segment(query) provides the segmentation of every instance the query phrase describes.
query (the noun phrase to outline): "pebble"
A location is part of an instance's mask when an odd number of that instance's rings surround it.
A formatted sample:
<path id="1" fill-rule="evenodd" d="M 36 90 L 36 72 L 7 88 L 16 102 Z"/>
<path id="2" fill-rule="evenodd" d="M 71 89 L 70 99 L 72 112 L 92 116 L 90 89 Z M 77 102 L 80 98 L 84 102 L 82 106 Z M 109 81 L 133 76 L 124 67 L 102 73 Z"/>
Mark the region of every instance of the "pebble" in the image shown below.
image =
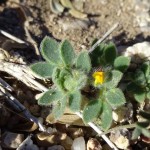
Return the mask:
<path id="1" fill-rule="evenodd" d="M 72 150 L 85 150 L 86 149 L 85 146 L 85 141 L 83 137 L 80 137 L 76 138 L 73 142 L 71 149 Z"/>
<path id="2" fill-rule="evenodd" d="M 34 144 L 33 143 L 32 139 L 31 141 L 31 136 L 28 136 L 19 146 L 17 149 L 18 150 L 39 150 L 39 148 Z"/>
<path id="3" fill-rule="evenodd" d="M 87 143 L 87 150 L 102 150 L 102 147 L 98 140 L 95 138 L 90 138 Z"/>
<path id="4" fill-rule="evenodd" d="M 131 57 L 133 62 L 140 63 L 142 61 L 144 60 L 142 59 L 149 60 L 150 60 L 150 42 L 145 41 L 143 42 L 134 44 L 134 45 L 127 48 L 124 52 L 124 56 L 126 56 Z"/>
<path id="5" fill-rule="evenodd" d="M 2 136 L 2 146 L 6 148 L 18 148 L 21 143 L 22 143 L 24 139 L 24 135 L 22 134 L 14 133 L 6 131 L 6 133 L 5 131 L 3 135 Z"/>
<path id="6" fill-rule="evenodd" d="M 136 13 L 135 17 L 138 24 L 141 30 L 141 31 L 146 32 L 148 32 L 146 31 L 150 32 L 150 12 L 149 14 L 150 8 L 150 1 L 148 0 L 134 0 L 135 10 L 135 15 Z"/>
<path id="7" fill-rule="evenodd" d="M 122 129 L 120 130 L 116 130 L 118 131 L 111 132 L 110 137 L 109 137 L 112 142 L 119 148 L 124 150 L 128 148 L 130 144 L 130 140 L 131 136 L 129 131 L 126 129 Z"/>
<path id="8" fill-rule="evenodd" d="M 63 146 L 59 145 L 53 145 L 55 146 L 48 147 L 48 149 L 46 150 L 65 150 Z"/>

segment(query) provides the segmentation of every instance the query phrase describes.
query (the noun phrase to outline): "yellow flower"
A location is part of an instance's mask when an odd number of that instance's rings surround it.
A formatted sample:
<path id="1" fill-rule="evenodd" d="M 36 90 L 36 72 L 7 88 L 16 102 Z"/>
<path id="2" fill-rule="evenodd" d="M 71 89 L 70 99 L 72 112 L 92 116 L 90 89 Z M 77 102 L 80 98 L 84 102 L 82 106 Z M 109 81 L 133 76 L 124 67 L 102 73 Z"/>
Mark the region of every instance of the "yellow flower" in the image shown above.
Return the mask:
<path id="1" fill-rule="evenodd" d="M 94 72 L 93 75 L 92 75 L 95 80 L 94 84 L 96 85 L 99 84 L 103 84 L 104 80 L 104 72 L 100 71 L 102 72 Z"/>

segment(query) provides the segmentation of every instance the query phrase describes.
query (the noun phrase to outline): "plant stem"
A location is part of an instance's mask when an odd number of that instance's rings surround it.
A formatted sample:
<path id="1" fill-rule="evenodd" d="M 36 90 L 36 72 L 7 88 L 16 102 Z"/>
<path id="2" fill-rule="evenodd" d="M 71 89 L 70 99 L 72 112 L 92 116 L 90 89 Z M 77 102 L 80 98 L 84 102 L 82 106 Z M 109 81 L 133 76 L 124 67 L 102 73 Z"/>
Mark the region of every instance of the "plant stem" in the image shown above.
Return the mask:
<path id="1" fill-rule="evenodd" d="M 110 140 L 107 136 L 103 134 L 102 130 L 93 123 L 91 122 L 89 122 L 88 125 L 93 128 L 96 132 L 102 136 L 102 137 L 110 147 L 114 150 L 118 150 L 118 149 Z M 76 112 L 76 113 L 79 117 L 83 119 L 83 117 L 81 113 L 80 112 Z M 102 134 L 104 135 L 101 135 Z"/>
<path id="2" fill-rule="evenodd" d="M 102 136 L 111 132 L 115 130 L 118 130 L 126 128 L 130 129 L 131 128 L 135 128 L 136 127 L 136 123 L 134 123 L 132 124 L 124 125 L 118 126 L 108 130 L 107 131 L 100 134 L 99 136 Z"/>

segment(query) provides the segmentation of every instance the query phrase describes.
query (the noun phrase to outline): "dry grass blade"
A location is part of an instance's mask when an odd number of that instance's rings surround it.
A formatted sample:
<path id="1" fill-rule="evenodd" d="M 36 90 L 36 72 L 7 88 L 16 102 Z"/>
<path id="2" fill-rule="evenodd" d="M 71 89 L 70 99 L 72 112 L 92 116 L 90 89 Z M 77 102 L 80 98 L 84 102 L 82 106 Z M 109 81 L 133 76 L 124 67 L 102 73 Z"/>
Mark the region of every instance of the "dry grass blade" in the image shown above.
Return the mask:
<path id="1" fill-rule="evenodd" d="M 104 34 L 102 38 L 101 38 L 89 49 L 89 53 L 90 53 L 102 42 L 116 29 L 119 25 L 119 23 L 114 24 L 105 34 Z"/>

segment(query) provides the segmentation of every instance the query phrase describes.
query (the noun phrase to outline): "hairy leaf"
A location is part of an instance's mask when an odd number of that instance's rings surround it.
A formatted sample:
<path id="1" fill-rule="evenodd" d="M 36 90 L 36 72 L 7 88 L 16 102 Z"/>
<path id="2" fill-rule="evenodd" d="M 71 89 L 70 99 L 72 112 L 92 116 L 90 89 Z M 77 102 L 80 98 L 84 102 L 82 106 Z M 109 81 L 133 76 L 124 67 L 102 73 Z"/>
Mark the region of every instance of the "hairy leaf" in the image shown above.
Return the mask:
<path id="1" fill-rule="evenodd" d="M 64 113 L 67 103 L 67 96 L 63 96 L 65 97 L 61 97 L 63 98 L 57 102 L 54 106 L 53 112 L 55 119 L 59 119 Z"/>
<path id="2" fill-rule="evenodd" d="M 142 102 L 146 99 L 146 93 L 144 89 L 140 88 L 139 88 L 135 90 L 134 93 L 134 97 L 136 101 L 141 103 Z"/>
<path id="3" fill-rule="evenodd" d="M 101 125 L 104 130 L 108 130 L 110 127 L 112 123 L 112 109 L 110 105 L 106 102 L 103 102 L 102 106 L 102 110 L 101 121 L 102 122 Z"/>
<path id="4" fill-rule="evenodd" d="M 141 111 L 140 110 L 139 115 L 140 115 L 145 119 L 146 119 L 150 121 L 150 113 L 149 112 Z"/>
<path id="5" fill-rule="evenodd" d="M 51 38 L 46 36 L 42 41 L 40 46 L 41 50 L 41 53 L 44 59 L 50 63 L 57 65 L 60 64 L 58 65 L 62 64 L 62 62 L 60 58 L 60 52 L 58 46 L 59 48 L 59 43 L 55 40 Z"/>
<path id="6" fill-rule="evenodd" d="M 135 128 L 132 134 L 132 138 L 133 140 L 137 139 L 140 135 L 141 133 L 141 129 L 137 128 Z"/>
<path id="7" fill-rule="evenodd" d="M 117 55 L 117 53 L 115 45 L 113 43 L 109 43 L 109 44 L 105 46 L 104 52 L 105 62 L 109 64 L 113 64 L 114 61 Z"/>
<path id="8" fill-rule="evenodd" d="M 116 87 L 122 78 L 123 74 L 123 73 L 117 70 L 112 70 L 112 71 L 106 74 L 106 77 L 104 85 L 105 85 L 107 89 L 111 89 Z"/>
<path id="9" fill-rule="evenodd" d="M 101 110 L 102 104 L 101 100 L 94 100 L 90 101 L 87 105 L 87 107 L 86 105 L 83 111 L 83 120 L 87 123 L 94 120 L 97 116 L 98 117 L 99 114 Z"/>
<path id="10" fill-rule="evenodd" d="M 75 53 L 72 46 L 69 41 L 65 40 L 60 44 L 60 47 L 61 55 L 63 62 L 66 64 L 64 65 L 71 66 L 72 66 L 75 60 Z"/>
<path id="11" fill-rule="evenodd" d="M 150 101 L 150 92 L 149 90 L 146 94 L 147 99 L 149 99 Z"/>
<path id="12" fill-rule="evenodd" d="M 77 59 L 76 63 L 76 67 L 83 70 L 84 71 L 89 72 L 91 69 L 91 63 L 90 58 L 87 51 L 83 51 L 82 53 L 81 51 Z"/>
<path id="13" fill-rule="evenodd" d="M 134 77 L 134 81 L 136 84 L 141 86 L 146 84 L 146 81 L 145 76 L 143 71 L 139 70 L 137 72 L 136 70 Z"/>
<path id="14" fill-rule="evenodd" d="M 57 101 L 63 97 L 63 93 L 59 91 L 56 89 L 51 89 L 49 90 L 42 95 L 42 97 L 40 97 L 39 101 L 38 99 L 38 104 L 41 105 L 46 105 L 46 106 L 50 105 L 55 101 Z"/>
<path id="15" fill-rule="evenodd" d="M 101 56 L 102 56 L 105 45 L 106 44 L 102 43 L 94 49 L 92 53 L 89 54 L 89 55 L 91 59 L 92 67 L 97 67 L 101 65 L 102 65 L 101 60 Z M 97 39 L 93 41 L 92 45 L 94 45 L 97 41 Z"/>
<path id="16" fill-rule="evenodd" d="M 123 56 L 120 56 L 116 58 L 114 62 L 114 65 L 115 69 L 119 70 L 123 72 L 127 70 L 126 69 L 129 67 L 131 59 L 131 58 Z"/>
<path id="17" fill-rule="evenodd" d="M 64 88 L 62 78 L 60 78 L 60 74 L 61 70 L 59 68 L 55 68 L 52 75 L 52 80 L 57 87 L 58 89 L 63 90 L 64 90 Z"/>
<path id="18" fill-rule="evenodd" d="M 150 74 L 150 62 L 149 61 L 144 63 L 143 63 L 141 67 L 141 69 L 144 73 L 147 78 Z"/>
<path id="19" fill-rule="evenodd" d="M 138 122 L 137 124 L 137 128 L 141 129 L 141 133 L 145 136 L 149 138 L 150 138 L 150 133 L 149 129 L 146 128 L 150 125 L 150 122 Z"/>
<path id="20" fill-rule="evenodd" d="M 118 107 L 122 105 L 126 102 L 123 92 L 118 88 L 113 88 L 115 89 L 112 89 L 108 91 L 107 91 L 106 95 L 106 99 L 109 104 L 113 107 Z"/>
<path id="21" fill-rule="evenodd" d="M 71 110 L 75 112 L 80 111 L 82 97 L 80 91 L 78 90 L 73 92 L 72 92 L 69 97 L 69 106 Z"/>
<path id="22" fill-rule="evenodd" d="M 32 73 L 36 73 L 34 74 L 38 76 L 36 77 L 42 78 L 46 78 L 44 79 L 49 78 L 53 77 L 52 76 L 53 71 L 55 67 L 55 66 L 52 65 L 46 62 L 37 62 L 39 63 L 35 63 L 30 66 L 30 69 L 34 72 Z"/>

